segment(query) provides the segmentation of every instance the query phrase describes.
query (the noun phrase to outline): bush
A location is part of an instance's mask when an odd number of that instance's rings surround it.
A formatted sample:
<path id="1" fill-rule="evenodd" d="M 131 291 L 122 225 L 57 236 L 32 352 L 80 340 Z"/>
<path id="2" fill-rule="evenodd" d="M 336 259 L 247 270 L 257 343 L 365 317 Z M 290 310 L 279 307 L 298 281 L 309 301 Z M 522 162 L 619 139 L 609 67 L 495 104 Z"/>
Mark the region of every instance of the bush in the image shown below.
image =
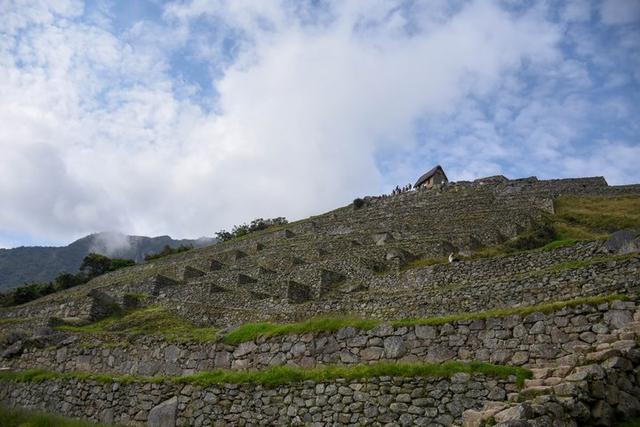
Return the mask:
<path id="1" fill-rule="evenodd" d="M 226 241 L 248 235 L 248 234 L 264 230 L 273 227 L 286 225 L 289 222 L 283 217 L 277 217 L 275 218 L 266 219 L 260 218 L 254 219 L 251 223 L 234 226 L 231 232 L 224 230 L 215 233 L 217 238 L 221 241 Z"/>
<path id="2" fill-rule="evenodd" d="M 144 257 L 145 261 L 149 261 L 171 255 L 188 251 L 194 248 L 192 245 L 182 245 L 176 248 L 173 248 L 166 244 L 160 252 L 148 254 Z"/>
<path id="3" fill-rule="evenodd" d="M 364 200 L 360 198 L 357 198 L 353 200 L 353 206 L 354 210 L 357 210 L 363 207 L 365 203 L 365 201 Z"/>

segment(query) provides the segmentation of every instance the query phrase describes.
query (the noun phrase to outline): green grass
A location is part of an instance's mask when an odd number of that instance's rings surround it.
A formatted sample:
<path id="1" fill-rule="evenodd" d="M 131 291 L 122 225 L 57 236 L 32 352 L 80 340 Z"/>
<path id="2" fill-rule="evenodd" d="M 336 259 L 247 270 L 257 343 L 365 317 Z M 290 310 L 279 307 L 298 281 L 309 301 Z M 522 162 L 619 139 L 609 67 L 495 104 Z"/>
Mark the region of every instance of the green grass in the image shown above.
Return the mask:
<path id="1" fill-rule="evenodd" d="M 187 342 L 209 342 L 215 340 L 218 332 L 212 328 L 198 328 L 164 308 L 157 306 L 151 306 L 129 312 L 123 315 L 110 317 L 88 325 L 80 326 L 60 326 L 55 329 L 66 331 L 99 334 L 112 334 L 119 333 L 129 335 L 145 335 L 158 336 L 168 341 Z"/>
<path id="2" fill-rule="evenodd" d="M 278 335 L 326 332 L 333 332 L 345 327 L 349 326 L 362 330 L 372 329 L 383 322 L 378 320 L 343 317 L 320 317 L 298 323 L 278 324 L 265 322 L 245 324 L 240 326 L 223 337 L 223 341 L 228 344 L 235 345 L 242 342 L 251 341 L 260 336 L 274 336 Z M 567 307 L 572 307 L 584 304 L 592 305 L 619 300 L 627 300 L 628 296 L 619 294 L 600 296 L 584 297 L 568 300 L 532 305 L 497 309 L 468 313 L 463 313 L 425 318 L 403 319 L 389 322 L 392 326 L 437 325 L 463 320 L 486 319 L 492 317 L 503 317 L 516 314 L 527 315 L 536 312 L 548 313 Z"/>
<path id="3" fill-rule="evenodd" d="M 335 316 L 337 317 L 318 317 L 307 320 L 303 322 L 286 324 L 278 324 L 267 322 L 252 323 L 244 324 L 235 329 L 224 336 L 223 341 L 228 344 L 237 344 L 243 342 L 252 340 L 259 336 L 270 336 L 292 334 L 301 334 L 319 332 L 333 332 L 348 326 L 364 330 L 371 329 L 377 325 L 380 321 L 348 317 Z"/>
<path id="4" fill-rule="evenodd" d="M 487 319 L 493 317 L 504 317 L 517 314 L 524 316 L 535 312 L 550 313 L 568 307 L 573 307 L 584 304 L 593 305 L 620 300 L 628 300 L 628 296 L 620 294 L 615 294 L 611 295 L 587 297 L 582 297 L 570 300 L 561 301 L 525 306 L 514 307 L 495 309 L 478 312 L 457 314 L 435 317 L 419 319 L 407 319 L 390 322 L 394 326 L 433 325 L 440 325 L 456 321 L 467 320 Z"/>
<path id="5" fill-rule="evenodd" d="M 451 361 L 440 363 L 410 363 L 380 362 L 375 364 L 339 365 L 330 365 L 311 368 L 304 368 L 293 366 L 280 366 L 262 370 L 243 371 L 221 370 L 206 371 L 191 375 L 171 377 L 114 376 L 81 372 L 70 372 L 64 373 L 41 370 L 36 370 L 0 372 L 0 381 L 25 382 L 40 382 L 48 380 L 62 380 L 75 379 L 85 381 L 91 380 L 102 383 L 118 382 L 123 383 L 157 383 L 166 382 L 182 384 L 189 383 L 204 386 L 229 383 L 239 384 L 244 383 L 254 383 L 270 387 L 309 380 L 320 382 L 341 378 L 349 380 L 386 376 L 411 377 L 449 377 L 457 373 L 481 374 L 492 377 L 505 378 L 513 375 L 520 386 L 526 378 L 531 378 L 531 372 L 523 368 L 497 365 L 481 362 L 473 362 L 467 363 Z"/>
<path id="6" fill-rule="evenodd" d="M 552 250 L 564 247 L 572 246 L 579 242 L 580 240 L 572 238 L 570 239 L 561 239 L 555 240 L 545 245 L 541 248 L 541 250 L 546 251 Z"/>
<path id="7" fill-rule="evenodd" d="M 512 375 L 517 378 L 517 383 L 521 385 L 532 374 L 529 370 L 516 367 L 494 365 L 482 362 L 473 362 L 467 363 L 455 362 L 431 363 L 406 363 L 384 362 L 373 364 L 361 364 L 348 366 L 340 365 L 332 365 L 313 368 L 303 368 L 292 366 L 280 366 L 261 371 L 227 371 L 219 370 L 200 373 L 180 378 L 176 382 L 192 383 L 204 386 L 225 383 L 256 383 L 268 386 L 276 386 L 289 383 L 309 380 L 320 382 L 340 378 L 349 380 L 385 376 L 412 377 L 449 377 L 457 373 L 482 374 L 489 376 L 504 378 Z"/>
<path id="8" fill-rule="evenodd" d="M 563 196 L 554 200 L 554 215 L 545 215 L 543 222 L 520 234 L 513 239 L 501 245 L 482 248 L 473 253 L 473 258 L 483 258 L 494 257 L 535 250 L 551 250 L 572 245 L 580 241 L 587 240 L 605 239 L 609 233 L 626 228 L 640 228 L 640 196 L 619 196 L 615 197 L 599 196 Z"/>
<path id="9" fill-rule="evenodd" d="M 87 421 L 77 420 L 59 416 L 41 412 L 34 412 L 33 410 L 9 408 L 0 405 L 0 425 L 3 427 L 89 427 L 106 426 L 103 424 L 98 424 Z"/>
<path id="10" fill-rule="evenodd" d="M 603 196 L 589 197 L 566 196 L 558 198 L 554 201 L 554 225 L 560 238 L 567 239 L 592 239 L 601 238 L 614 231 L 627 228 L 640 228 L 640 196 L 623 196 L 609 197 Z"/>

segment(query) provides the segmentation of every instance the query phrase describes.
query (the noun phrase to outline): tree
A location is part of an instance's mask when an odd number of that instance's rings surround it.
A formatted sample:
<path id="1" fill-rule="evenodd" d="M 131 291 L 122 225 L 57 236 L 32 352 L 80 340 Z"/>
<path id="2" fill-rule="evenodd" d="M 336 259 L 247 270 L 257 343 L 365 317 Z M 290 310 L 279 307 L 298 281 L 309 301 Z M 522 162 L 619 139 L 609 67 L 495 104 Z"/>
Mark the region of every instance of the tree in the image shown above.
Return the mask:
<path id="1" fill-rule="evenodd" d="M 111 259 L 105 256 L 92 252 L 87 255 L 83 260 L 79 269 L 84 273 L 90 278 L 93 278 L 106 273 L 106 272 L 110 271 L 111 265 Z"/>
<path id="2" fill-rule="evenodd" d="M 74 274 L 63 272 L 56 277 L 54 281 L 55 285 L 58 290 L 62 290 L 77 286 L 86 282 L 86 279 L 82 273 Z"/>

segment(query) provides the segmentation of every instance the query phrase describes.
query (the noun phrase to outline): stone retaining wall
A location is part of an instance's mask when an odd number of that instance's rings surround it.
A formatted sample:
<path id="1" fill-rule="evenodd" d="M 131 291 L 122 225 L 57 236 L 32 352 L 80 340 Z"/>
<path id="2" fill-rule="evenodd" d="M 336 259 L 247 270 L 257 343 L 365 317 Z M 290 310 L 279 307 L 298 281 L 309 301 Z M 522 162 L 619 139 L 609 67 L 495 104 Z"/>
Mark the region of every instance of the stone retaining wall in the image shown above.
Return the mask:
<path id="1" fill-rule="evenodd" d="M 148 337 L 140 337 L 129 342 L 124 339 L 124 347 L 114 347 L 96 338 L 81 344 L 72 338 L 50 348 L 28 348 L 19 356 L 2 360 L 3 365 L 18 369 L 37 367 L 63 371 L 79 370 L 147 375 L 163 374 L 176 375 L 217 368 L 243 370 L 287 364 L 309 367 L 321 364 L 342 364 L 369 363 L 384 360 L 419 361 L 474 360 L 522 366 L 543 366 L 556 363 L 573 365 L 579 361 L 581 350 L 608 339 L 617 330 L 632 322 L 634 314 L 640 311 L 640 302 L 636 296 L 634 300 L 564 308 L 548 314 L 537 312 L 525 316 L 515 315 L 470 321 L 457 321 L 435 326 L 393 327 L 385 323 L 367 332 L 348 327 L 333 333 L 325 333 L 263 337 L 235 346 L 226 345 L 220 342 L 207 344 L 172 344 Z"/>
<path id="2" fill-rule="evenodd" d="M 446 426 L 461 422 L 462 413 L 469 409 L 480 409 L 487 400 L 505 398 L 508 393 L 516 391 L 515 378 L 499 379 L 460 373 L 448 378 L 420 378 L 382 377 L 365 380 L 336 380 L 317 383 L 311 381 L 272 388 L 250 384 L 201 387 L 197 386 L 168 384 L 113 383 L 103 384 L 92 381 L 64 380 L 51 380 L 40 383 L 18 383 L 0 382 L 0 402 L 6 405 L 37 409 L 111 424 L 128 425 L 173 426 L 168 420 L 176 420 L 179 426 L 240 425 L 309 425 L 313 426 L 375 423 L 386 424 Z M 159 423 L 160 415 L 165 416 L 163 425 Z"/>

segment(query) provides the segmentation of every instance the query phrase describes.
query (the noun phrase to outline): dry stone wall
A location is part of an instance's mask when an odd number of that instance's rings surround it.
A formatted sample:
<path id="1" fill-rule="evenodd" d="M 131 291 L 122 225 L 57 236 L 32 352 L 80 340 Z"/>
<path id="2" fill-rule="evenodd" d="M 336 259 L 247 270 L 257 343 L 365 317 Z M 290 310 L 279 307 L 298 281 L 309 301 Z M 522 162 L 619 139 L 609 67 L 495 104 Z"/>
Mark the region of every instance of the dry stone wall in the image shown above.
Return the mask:
<path id="1" fill-rule="evenodd" d="M 171 427 L 172 423 L 160 424 L 158 420 L 160 413 L 180 426 L 239 425 L 307 425 L 311 426 L 384 424 L 446 426 L 460 423 L 465 410 L 480 409 L 487 400 L 500 399 L 517 389 L 515 378 L 501 379 L 458 373 L 449 378 L 423 378 L 379 377 L 366 380 L 336 380 L 316 383 L 311 381 L 272 388 L 249 384 L 202 387 L 191 385 L 98 383 L 94 381 L 52 380 L 39 383 L 12 383 L 0 382 L 0 402 L 7 404 L 64 414 L 68 416 L 121 425 L 147 425 L 157 427 Z"/>
<path id="2" fill-rule="evenodd" d="M 113 348 L 98 339 L 81 342 L 71 339 L 45 349 L 29 347 L 21 355 L 2 360 L 3 365 L 16 369 L 25 369 L 36 366 L 59 371 L 71 371 L 75 370 L 124 374 L 153 375 L 159 374 L 172 375 L 190 374 L 198 371 L 218 368 L 239 370 L 264 368 L 282 365 L 295 365 L 305 367 L 334 364 L 374 363 L 380 361 L 429 361 L 436 362 L 451 360 L 485 361 L 498 364 L 534 367 L 562 364 L 574 365 L 581 362 L 581 351 L 609 339 L 613 333 L 633 321 L 634 314 L 640 311 L 640 302 L 636 296 L 632 300 L 564 308 L 548 314 L 537 312 L 525 316 L 515 315 L 468 321 L 457 321 L 435 326 L 424 325 L 399 327 L 383 324 L 369 331 L 358 330 L 350 327 L 331 333 L 263 337 L 233 346 L 219 342 L 208 344 L 177 344 L 147 337 L 138 338 L 126 346 Z"/>

